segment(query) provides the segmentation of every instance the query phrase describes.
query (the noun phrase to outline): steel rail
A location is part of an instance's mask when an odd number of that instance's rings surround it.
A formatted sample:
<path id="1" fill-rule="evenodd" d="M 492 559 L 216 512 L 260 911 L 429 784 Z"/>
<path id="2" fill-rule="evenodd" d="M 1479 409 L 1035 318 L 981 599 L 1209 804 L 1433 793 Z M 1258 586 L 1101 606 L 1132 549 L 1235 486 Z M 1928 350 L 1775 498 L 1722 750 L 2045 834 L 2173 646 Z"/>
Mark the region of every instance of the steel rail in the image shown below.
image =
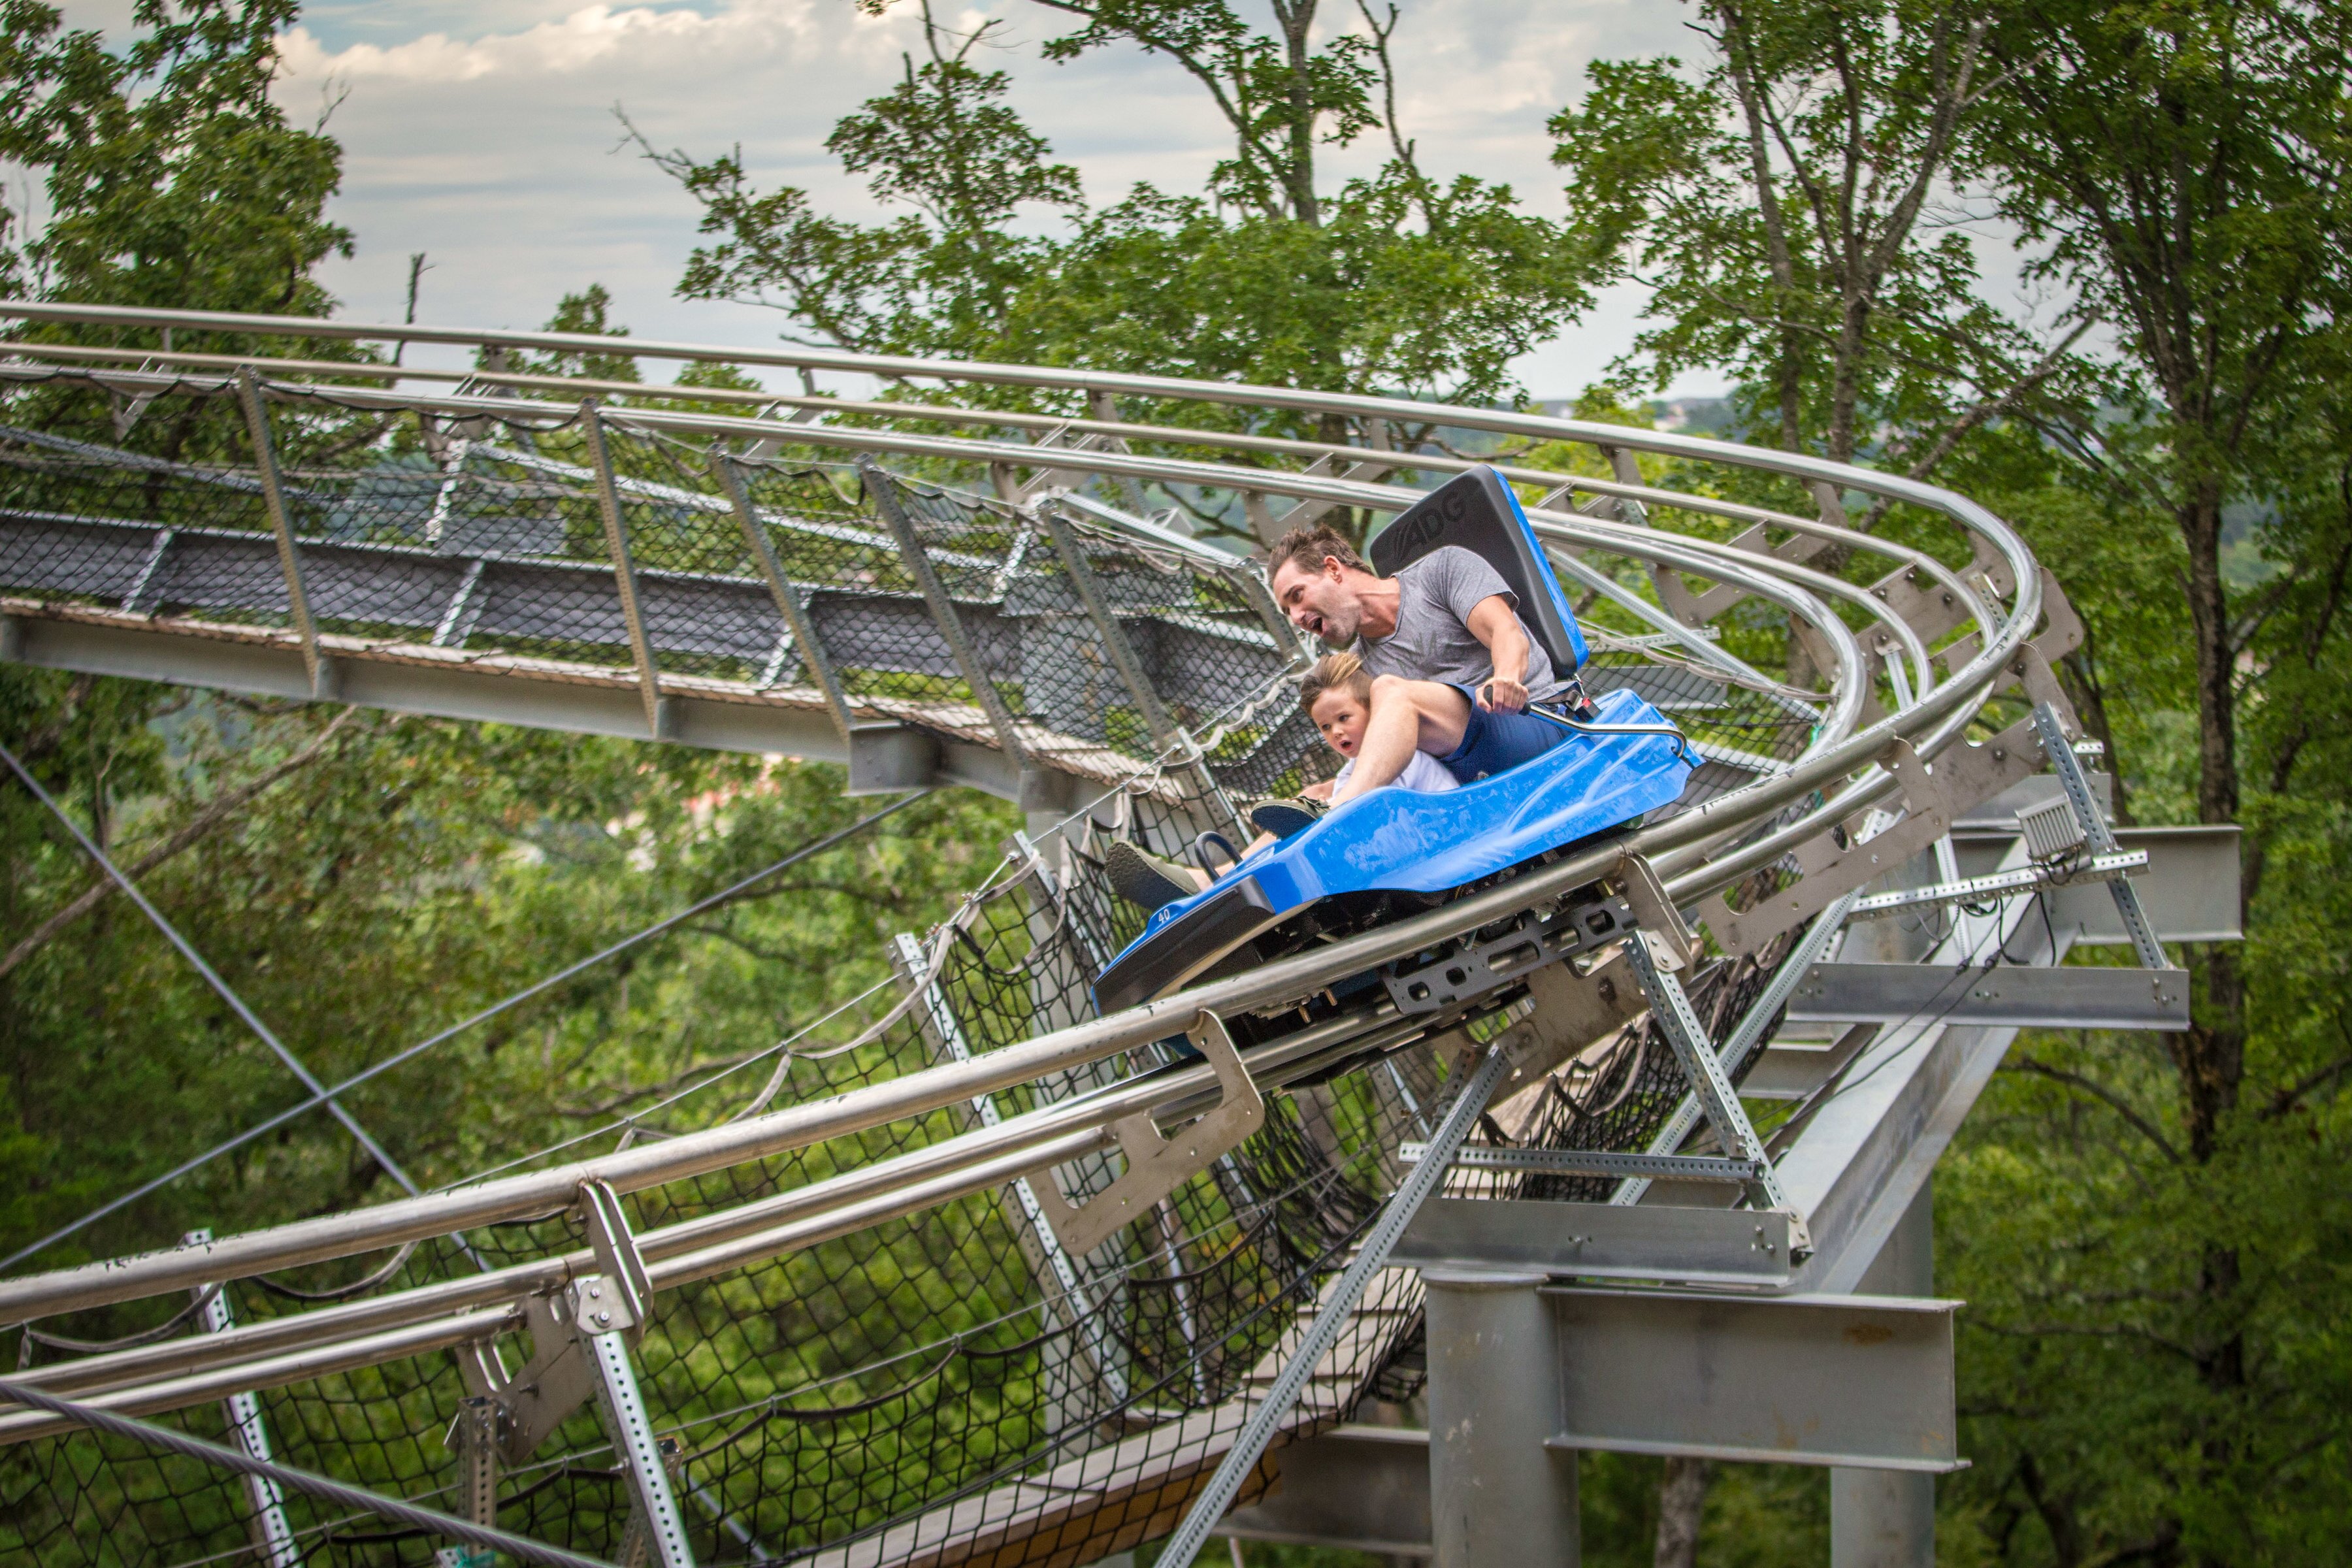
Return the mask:
<path id="1" fill-rule="evenodd" d="M 1919 668 L 1922 686 L 1934 681 L 1925 646 L 1887 604 L 1851 583 L 1717 542 L 1654 530 L 1539 510 L 1530 515 L 1578 542 L 1726 580 L 1722 568 L 1743 574 L 1751 592 L 1771 596 L 1758 571 L 1760 567 L 1798 577 L 1805 585 L 1847 600 L 1889 626 Z M 1055 466 L 1103 473 L 1293 496 L 1398 511 L 1412 505 L 1423 491 L 1270 470 L 1239 470 L 1245 481 L 1236 483 L 1236 469 L 1192 461 L 1084 450 L 1072 452 Z M 792 426 L 795 442 L 860 451 L 946 458 L 984 464 L 1026 461 L 1035 449 L 1021 445 L 824 426 Z M 576 417 L 576 412 L 519 399 L 417 397 L 359 388 L 336 401 L 404 409 L 425 408 L 460 417 L 497 416 Z M 606 411 L 607 425 L 700 436 L 772 437 L 777 422 L 645 410 Z M 1805 618 L 1835 642 L 1849 635 L 1834 616 L 1816 606 Z M 310 400 L 310 389 L 273 386 L 266 390 L 291 401 Z M 11 367 L 0 366 L 0 381 L 11 378 Z"/>
<path id="2" fill-rule="evenodd" d="M 1220 1096 L 1213 1068 L 1197 1063 L 1145 1075 L 1002 1121 L 998 1124 L 724 1211 L 647 1231 L 635 1238 L 655 1285 L 668 1289 L 1030 1175 L 1110 1145 L 1109 1123 L 1145 1110 L 1171 1126 L 1207 1108 Z M 592 1249 L 583 1248 L 479 1275 L 237 1327 L 214 1335 L 171 1341 L 27 1370 L 19 1380 L 59 1393 L 153 1387 L 163 1377 L 191 1404 L 256 1386 L 274 1386 L 310 1375 L 281 1352 L 298 1343 L 309 1353 L 365 1342 L 380 1361 L 414 1353 L 421 1342 L 399 1330 L 488 1306 L 507 1307 L 601 1267 Z M 1244 1054 L 1255 1078 L 1276 1088 L 1322 1070 L 1334 1056 L 1395 1049 L 1427 1034 L 1427 1022 L 1381 1009 L 1328 1021 Z M 15 1440 L 21 1430 L 0 1415 L 0 1443 Z M 218 1375 L 194 1383 L 189 1374 L 216 1367 Z"/>
<path id="3" fill-rule="evenodd" d="M 1225 1014 L 1301 994 L 1610 874 L 1628 849 L 1659 855 L 1751 820 L 1867 762 L 1903 728 L 1919 729 L 1957 708 L 1970 688 L 1956 679 L 1911 707 L 1786 773 L 1746 787 L 1652 828 L 1606 842 L 1517 880 L 1405 922 L 1102 1019 L 1060 1030 L 965 1063 L 947 1064 L 747 1122 L 602 1159 L 220 1240 L 209 1244 L 0 1282 L 0 1321 L 14 1321 L 383 1247 L 469 1225 L 528 1216 L 564 1206 L 583 1180 L 603 1179 L 625 1191 L 703 1173 L 923 1112 L 1096 1059 L 1180 1030 L 1200 1008 Z M 2013 619 L 1994 648 L 2021 637 L 2023 622 Z"/>
<path id="4" fill-rule="evenodd" d="M 832 371 L 899 380 L 959 381 L 1336 414 L 1571 440 L 1780 471 L 1798 478 L 1904 500 L 2003 528 L 1990 511 L 1943 488 L 1803 454 L 1771 451 L 1675 433 L 1402 398 L 1084 369 L 870 354 L 814 348 L 752 348 L 541 331 L 456 329 L 413 323 L 375 324 L 272 315 L 0 300 L 0 318 L 54 323 L 191 329 L 257 336 L 388 342 L 429 342 Z"/>
<path id="5" fill-rule="evenodd" d="M 137 372 L 159 362 L 231 371 L 244 367 L 291 375 L 352 375 L 395 383 L 405 380 L 491 384 L 502 388 L 544 390 L 572 397 L 635 397 L 673 402 L 725 403 L 899 420 L 1052 431 L 1318 459 L 1387 461 L 1381 448 L 1212 429 L 935 405 L 499 372 L 422 369 L 373 362 L 305 361 L 267 357 L 115 349 L 0 341 L 0 352 L 68 362 L 103 361 L 129 364 Z M 1727 500 L 1471 457 L 1420 450 L 1396 454 L 1395 470 L 1456 473 L 1488 465 L 1511 482 L 1567 489 L 1770 526 L 1843 542 L 1927 573 L 1974 609 L 1978 598 L 1963 579 L 1928 553 L 1844 525 Z M 1033 447 L 1034 468 L 1067 468 L 1070 449 Z"/>
<path id="6" fill-rule="evenodd" d="M 965 381 L 1283 409 L 1311 414 L 1339 414 L 1567 440 L 1758 468 L 1927 507 L 1992 537 L 2017 567 L 2030 558 L 2012 531 L 1988 509 L 1942 487 L 1823 458 L 1660 431 L 1410 399 L 1111 372 L 861 354 L 835 350 L 746 348 L 569 333 L 383 325 L 252 314 L 11 300 L 0 302 L 0 319 L 125 327 L 186 328 L 254 335 L 394 342 L 421 342 L 829 370 L 900 379 Z"/>
<path id="7" fill-rule="evenodd" d="M 1055 448 L 1052 468 L 1397 510 L 1411 505 L 1423 492 L 1382 484 L 1091 449 Z M 1722 579 L 1712 568 L 1689 562 L 1667 563 L 1654 541 L 1670 541 L 1719 562 L 1761 563 L 1820 592 L 1846 600 L 1885 623 L 1905 647 L 1923 688 L 1936 681 L 1924 645 L 1885 602 L 1859 586 L 1786 560 L 1689 536 L 1538 510 L 1530 516 L 1570 530 L 1608 529 L 1612 536 L 1587 543 Z M 792 443 L 857 451 L 938 457 L 985 465 L 1039 466 L 1041 449 L 1032 445 L 801 424 L 783 426 Z M 406 411 L 430 410 L 458 417 L 576 418 L 577 411 L 533 400 L 464 396 L 427 397 L 369 388 L 341 389 L 330 399 L 311 386 L 276 384 L 265 389 L 285 400 Z M 740 435 L 772 440 L 780 434 L 780 422 L 644 409 L 605 410 L 606 424 L 693 435 Z M 1872 536 L 1776 512 L 1768 519 L 1807 532 L 1820 532 L 1869 550 Z M 1707 510 L 1706 498 L 1621 484 L 1603 493 L 1640 493 L 1661 505 Z M 1915 568 L 1950 575 L 1934 558 L 1899 547 L 1879 552 Z M 186 380 L 124 373 L 115 380 L 155 385 L 158 391 L 186 385 Z M 1955 576 L 1947 585 L 1958 587 L 1988 631 L 1990 616 Z M 25 379 L 16 367 L 0 366 L 0 380 Z M 215 390 L 229 391 L 235 384 L 225 378 Z"/>
<path id="8" fill-rule="evenodd" d="M 1920 668 L 1922 687 L 1935 681 L 1925 647 L 1890 606 L 1856 584 L 1789 563 L 1696 538 L 1567 514 L 1538 511 L 1533 514 L 1582 542 L 1716 576 L 1716 563 L 1748 571 L 1765 564 L 1816 591 L 1846 599 L 1889 626 Z M 1280 494 L 1400 512 L 1423 493 L 1398 487 L 1275 470 L 1236 470 L 1223 465 L 1086 449 L 1057 453 L 1052 466 L 1105 474 Z M 858 451 L 947 458 L 983 464 L 1033 461 L 1038 448 L 1024 445 L 827 426 L 793 426 L 793 441 Z M 778 433 L 778 422 L 631 408 L 603 411 L 607 425 L 687 435 L 772 437 Z M 573 416 L 555 405 L 507 398 L 417 398 L 359 388 L 352 396 L 367 405 L 406 408 L 428 406 L 461 416 L 506 414 Z M 308 388 L 268 388 L 290 401 L 309 399 Z M 1826 633 L 1833 616 L 1814 623 Z"/>
<path id="9" fill-rule="evenodd" d="M 1098 1058 L 1166 1033 L 1198 1006 L 1228 1012 L 1317 988 L 1317 981 L 1352 973 L 1607 873 L 1620 850 L 1608 844 L 1519 881 L 1399 926 L 1103 1020 L 1059 1031 L 959 1068 L 933 1069 L 709 1135 L 701 1133 L 625 1156 L 504 1182 L 228 1239 L 193 1260 L 165 1253 L 0 1284 L 0 1321 L 68 1309 L 38 1302 L 121 1300 L 184 1282 L 277 1268 L 390 1246 L 384 1237 L 442 1232 L 451 1222 L 422 1210 L 452 1206 L 511 1217 L 560 1205 L 581 1175 L 600 1174 L 625 1187 L 648 1185 L 924 1110 Z M 1682 873 L 1669 887 L 1681 897 L 1721 868 L 1704 865 L 1708 842 L 1867 765 L 1896 735 L 1927 738 L 1927 752 L 1956 736 L 2039 616 L 2039 580 L 2021 542 L 1999 518 L 1951 492 L 1790 454 L 1767 454 L 1691 437 L 1479 411 L 1380 399 L 1281 393 L 1274 398 L 1236 397 L 1232 387 L 1125 377 L 1162 395 L 1295 407 L 1308 395 L 1328 409 L 1475 425 L 1770 468 L 1922 503 L 1985 538 L 2016 570 L 2015 610 L 1988 632 L 1979 655 L 1920 700 L 1864 731 L 1819 744 L 1797 766 L 1619 841 Z M 1309 476 L 1111 453 L 1055 449 L 1054 466 L 1398 510 L 1418 492 Z M 1719 567 L 1785 595 L 1803 591 L 1774 582 L 1793 565 L 1784 559 L 1665 534 L 1544 513 L 1545 523 L 1586 544 L 1725 579 Z M 1034 446 L 824 428 L 824 445 L 1035 466 L 1042 451 Z M 425 399 L 339 388 L 338 402 L 545 418 L 562 412 L 542 403 L 471 397 Z M 805 437 L 821 432 L 775 422 L 627 409 L 614 421 L 646 428 Z M 613 350 L 616 340 L 543 341 L 562 334 L 522 334 L 535 346 Z M 1867 773 L 1838 798 L 1893 787 L 1891 779 Z M 951 364 L 915 371 L 950 379 L 992 379 Z M 1828 806 L 1783 833 L 1819 832 Z M 713 350 L 677 357 L 747 358 L 736 350 Z M 310 389 L 271 389 L 290 401 L 311 399 Z M 1822 630 L 1843 625 L 1816 603 Z M 1859 702 L 1861 681 L 1845 679 L 1843 697 Z"/>

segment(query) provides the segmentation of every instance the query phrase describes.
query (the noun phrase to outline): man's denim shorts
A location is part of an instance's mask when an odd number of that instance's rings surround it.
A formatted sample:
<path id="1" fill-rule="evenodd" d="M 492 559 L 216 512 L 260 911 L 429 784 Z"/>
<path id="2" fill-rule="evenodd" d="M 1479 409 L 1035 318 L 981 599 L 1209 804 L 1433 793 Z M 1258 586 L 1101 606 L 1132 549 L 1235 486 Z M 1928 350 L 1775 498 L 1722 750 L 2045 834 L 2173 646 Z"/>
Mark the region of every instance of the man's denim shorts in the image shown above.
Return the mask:
<path id="1" fill-rule="evenodd" d="M 1505 771 L 1547 752 L 1566 739 L 1570 732 L 1560 725 L 1524 711 L 1507 712 L 1480 708 L 1474 689 L 1455 686 L 1470 700 L 1470 714 L 1462 742 L 1452 753 L 1434 759 L 1464 784 Z"/>

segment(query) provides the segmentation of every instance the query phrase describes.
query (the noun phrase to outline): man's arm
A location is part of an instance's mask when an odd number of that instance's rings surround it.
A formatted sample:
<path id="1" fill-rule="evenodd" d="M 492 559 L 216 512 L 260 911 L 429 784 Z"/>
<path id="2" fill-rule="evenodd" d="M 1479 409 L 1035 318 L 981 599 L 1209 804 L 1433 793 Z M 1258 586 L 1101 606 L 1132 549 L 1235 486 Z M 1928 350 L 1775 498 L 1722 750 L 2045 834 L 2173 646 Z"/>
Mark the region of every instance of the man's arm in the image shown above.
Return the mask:
<path id="1" fill-rule="evenodd" d="M 1531 645 L 1508 599 L 1495 594 L 1477 602 L 1465 620 L 1466 628 L 1488 649 L 1493 669 L 1492 685 L 1480 694 L 1479 706 L 1508 712 L 1521 711 L 1530 697 L 1524 682 Z"/>

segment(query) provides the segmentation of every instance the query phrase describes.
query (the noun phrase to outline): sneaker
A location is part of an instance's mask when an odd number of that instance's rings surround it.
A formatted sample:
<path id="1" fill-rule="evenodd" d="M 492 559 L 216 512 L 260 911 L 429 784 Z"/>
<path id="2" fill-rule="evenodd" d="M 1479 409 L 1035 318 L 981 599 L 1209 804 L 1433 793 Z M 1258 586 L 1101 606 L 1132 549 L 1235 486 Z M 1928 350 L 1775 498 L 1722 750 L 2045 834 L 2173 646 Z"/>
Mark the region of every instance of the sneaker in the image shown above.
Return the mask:
<path id="1" fill-rule="evenodd" d="M 1254 807 L 1249 814 L 1254 826 L 1277 838 L 1286 838 L 1306 828 L 1326 813 L 1328 808 L 1324 803 L 1306 798 L 1286 798 L 1265 801 Z"/>
<path id="2" fill-rule="evenodd" d="M 1123 838 L 1110 842 L 1104 855 L 1104 867 L 1113 889 L 1121 898 L 1149 911 L 1201 891 L 1200 885 L 1186 867 L 1145 853 Z"/>

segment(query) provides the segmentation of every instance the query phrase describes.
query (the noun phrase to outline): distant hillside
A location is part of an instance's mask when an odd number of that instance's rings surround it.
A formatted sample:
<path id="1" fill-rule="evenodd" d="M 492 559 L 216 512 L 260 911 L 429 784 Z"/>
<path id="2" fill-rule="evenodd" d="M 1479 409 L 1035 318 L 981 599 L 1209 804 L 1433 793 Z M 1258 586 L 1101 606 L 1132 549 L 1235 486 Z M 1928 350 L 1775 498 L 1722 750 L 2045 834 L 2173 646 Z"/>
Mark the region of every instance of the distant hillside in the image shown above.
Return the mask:
<path id="1" fill-rule="evenodd" d="M 1651 401 L 1647 405 L 1657 428 L 1704 436 L 1720 436 L 1728 433 L 1734 415 L 1728 399 L 1715 397 L 1689 397 Z M 1555 417 L 1572 417 L 1574 399 L 1542 399 L 1534 405 L 1538 412 Z"/>

